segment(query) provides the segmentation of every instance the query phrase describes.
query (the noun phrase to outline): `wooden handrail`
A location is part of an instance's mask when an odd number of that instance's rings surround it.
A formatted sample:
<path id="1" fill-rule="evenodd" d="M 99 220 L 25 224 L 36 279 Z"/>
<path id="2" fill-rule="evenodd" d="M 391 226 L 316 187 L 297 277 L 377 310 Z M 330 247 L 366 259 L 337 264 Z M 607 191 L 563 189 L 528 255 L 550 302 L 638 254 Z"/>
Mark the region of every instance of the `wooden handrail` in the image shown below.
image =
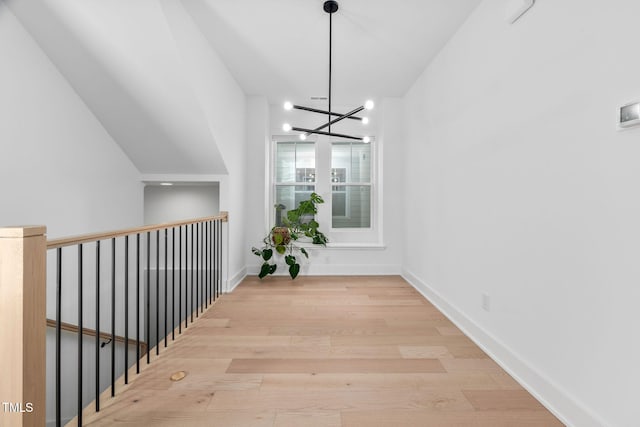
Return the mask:
<path id="1" fill-rule="evenodd" d="M 60 326 L 62 330 L 69 332 L 76 333 L 80 330 L 77 325 L 61 322 Z M 130 339 L 126 340 L 121 336 L 115 335 L 115 341 L 121 343 L 136 346 L 138 341 Z M 82 333 L 84 335 L 95 337 L 97 331 L 92 329 L 87 328 L 83 328 Z M 111 334 L 100 332 L 99 337 L 105 340 L 111 340 L 112 338 Z M 56 321 L 51 319 L 47 319 L 46 322 L 47 327 L 56 328 Z M 147 343 L 140 341 L 141 350 L 141 354 L 146 354 Z"/>
<path id="2" fill-rule="evenodd" d="M 203 222 L 220 220 L 223 222 L 228 222 L 228 212 L 221 212 L 220 215 L 187 220 L 138 227 L 107 232 L 95 233 L 57 239 L 47 240 L 47 249 L 53 249 L 101 240 L 105 240 L 118 237 L 160 230 Z"/>

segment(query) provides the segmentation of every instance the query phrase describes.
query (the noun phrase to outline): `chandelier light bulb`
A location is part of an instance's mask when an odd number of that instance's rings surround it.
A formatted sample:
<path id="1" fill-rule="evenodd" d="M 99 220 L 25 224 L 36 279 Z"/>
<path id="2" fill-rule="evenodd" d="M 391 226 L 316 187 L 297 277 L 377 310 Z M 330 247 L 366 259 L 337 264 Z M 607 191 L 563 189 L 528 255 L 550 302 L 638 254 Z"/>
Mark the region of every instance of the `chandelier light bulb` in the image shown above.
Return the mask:
<path id="1" fill-rule="evenodd" d="M 303 133 L 299 135 L 300 140 L 304 141 L 305 140 L 307 139 L 307 136 Z"/>
<path id="2" fill-rule="evenodd" d="M 284 104 L 284 109 L 287 111 L 289 111 L 293 109 L 293 104 L 291 102 L 287 101 Z"/>
<path id="3" fill-rule="evenodd" d="M 366 137 L 363 137 L 362 141 L 366 144 L 370 143 L 371 140 L 369 136 L 364 136 Z"/>
<path id="4" fill-rule="evenodd" d="M 290 124 L 286 123 L 282 126 L 283 131 L 288 132 L 292 130 L 292 126 Z"/>
<path id="5" fill-rule="evenodd" d="M 367 100 L 364 105 L 364 108 L 367 110 L 371 110 L 373 109 L 375 104 L 374 103 L 372 100 Z"/>
<path id="6" fill-rule="evenodd" d="M 369 124 L 369 118 L 367 117 L 363 117 L 362 120 L 362 124 L 365 125 Z"/>

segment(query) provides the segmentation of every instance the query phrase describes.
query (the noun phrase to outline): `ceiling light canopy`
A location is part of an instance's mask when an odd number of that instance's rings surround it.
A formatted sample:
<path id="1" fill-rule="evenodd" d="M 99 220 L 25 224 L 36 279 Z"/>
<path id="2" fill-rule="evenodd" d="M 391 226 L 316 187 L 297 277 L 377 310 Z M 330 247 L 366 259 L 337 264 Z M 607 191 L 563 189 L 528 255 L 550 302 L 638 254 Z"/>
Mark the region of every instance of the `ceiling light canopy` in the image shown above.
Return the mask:
<path id="1" fill-rule="evenodd" d="M 368 99 L 363 105 L 353 109 L 345 114 L 333 112 L 332 109 L 332 16 L 339 8 L 337 1 L 332 0 L 324 1 L 323 10 L 329 14 L 329 71 L 328 94 L 328 109 L 324 110 L 296 105 L 289 101 L 284 102 L 284 110 L 289 111 L 295 109 L 328 116 L 328 121 L 314 129 L 310 129 L 293 126 L 287 123 L 283 124 L 283 131 L 288 132 L 294 131 L 300 133 L 300 139 L 304 140 L 311 134 L 316 134 L 361 141 L 365 143 L 370 143 L 370 137 L 366 136 L 356 136 L 340 133 L 333 132 L 331 128 L 332 125 L 345 119 L 358 120 L 365 125 L 369 123 L 368 117 L 358 117 L 357 114 L 364 110 L 372 110 L 374 107 L 374 102 Z"/>

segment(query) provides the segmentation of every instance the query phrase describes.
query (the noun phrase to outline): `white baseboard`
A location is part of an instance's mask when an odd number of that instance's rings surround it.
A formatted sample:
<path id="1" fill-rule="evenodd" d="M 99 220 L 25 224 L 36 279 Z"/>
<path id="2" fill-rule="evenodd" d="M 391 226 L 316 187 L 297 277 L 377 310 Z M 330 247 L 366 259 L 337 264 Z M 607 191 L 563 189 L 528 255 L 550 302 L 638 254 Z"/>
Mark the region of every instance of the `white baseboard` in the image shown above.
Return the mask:
<path id="1" fill-rule="evenodd" d="M 378 265 L 330 264 L 322 264 L 312 263 L 301 267 L 300 276 L 308 275 L 313 276 L 326 276 L 343 275 L 347 276 L 374 275 L 386 276 L 389 275 L 399 275 L 403 272 L 399 265 L 386 264 Z M 286 276 L 289 274 L 286 266 L 278 264 L 278 270 L 273 274 L 276 276 Z M 253 265 L 246 268 L 247 275 L 257 275 L 260 270 L 260 265 Z"/>
<path id="2" fill-rule="evenodd" d="M 456 307 L 448 302 L 443 296 L 407 270 L 403 270 L 402 277 L 443 313 L 487 354 L 567 426 L 580 427 L 603 427 L 608 425 L 588 408 L 551 380 L 528 363 L 507 345 L 496 338 L 477 324 Z"/>
<path id="3" fill-rule="evenodd" d="M 227 282 L 226 293 L 231 293 L 244 279 L 247 275 L 247 268 L 245 267 L 229 278 Z"/>

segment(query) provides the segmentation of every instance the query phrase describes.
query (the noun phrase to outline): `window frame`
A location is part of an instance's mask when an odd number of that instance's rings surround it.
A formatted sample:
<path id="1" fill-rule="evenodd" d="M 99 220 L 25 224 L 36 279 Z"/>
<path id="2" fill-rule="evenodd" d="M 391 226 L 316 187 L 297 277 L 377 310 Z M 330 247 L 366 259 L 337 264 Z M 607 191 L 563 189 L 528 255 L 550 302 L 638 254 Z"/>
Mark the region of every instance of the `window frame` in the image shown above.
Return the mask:
<path id="1" fill-rule="evenodd" d="M 293 142 L 313 143 L 315 156 L 315 190 L 326 202 L 319 207 L 317 219 L 320 224 L 320 228 L 329 238 L 328 248 L 376 248 L 384 246 L 382 240 L 382 185 L 380 181 L 382 174 L 382 165 L 378 154 L 381 149 L 380 140 L 375 137 L 371 137 L 371 165 L 370 183 L 344 183 L 359 186 L 367 186 L 371 187 L 370 196 L 371 209 L 370 228 L 334 228 L 332 218 L 332 190 L 331 173 L 332 168 L 331 155 L 332 142 L 347 142 L 340 139 L 319 135 L 310 136 L 304 141 L 299 141 L 295 135 L 272 135 L 268 159 L 269 180 L 267 182 L 269 197 L 267 207 L 270 227 L 275 224 L 275 218 L 276 190 L 278 185 L 307 185 L 303 183 L 290 183 L 276 182 L 276 156 L 278 143 Z M 309 244 L 311 248 L 317 246 Z"/>
<path id="2" fill-rule="evenodd" d="M 348 187 L 369 187 L 370 191 L 369 222 L 369 227 L 333 227 L 333 214 L 330 216 L 331 224 L 329 228 L 332 232 L 342 232 L 371 231 L 374 227 L 374 173 L 376 169 L 374 162 L 375 152 L 374 142 L 375 138 L 371 138 L 371 142 L 367 144 L 370 148 L 370 156 L 369 163 L 370 173 L 368 182 L 352 182 L 350 175 L 348 181 L 336 183 L 331 181 L 330 189 L 331 211 L 333 211 L 332 201 L 333 203 L 334 186 L 340 187 L 344 187 L 345 201 L 345 214 L 344 218 L 350 218 L 350 205 L 348 202 L 349 193 L 347 190 Z M 330 141 L 330 150 L 332 151 L 334 145 L 340 144 L 349 145 L 351 148 L 350 158 L 353 159 L 353 141 L 343 140 Z M 333 168 L 333 157 L 331 157 L 330 168 L 332 170 L 338 168 Z"/>

